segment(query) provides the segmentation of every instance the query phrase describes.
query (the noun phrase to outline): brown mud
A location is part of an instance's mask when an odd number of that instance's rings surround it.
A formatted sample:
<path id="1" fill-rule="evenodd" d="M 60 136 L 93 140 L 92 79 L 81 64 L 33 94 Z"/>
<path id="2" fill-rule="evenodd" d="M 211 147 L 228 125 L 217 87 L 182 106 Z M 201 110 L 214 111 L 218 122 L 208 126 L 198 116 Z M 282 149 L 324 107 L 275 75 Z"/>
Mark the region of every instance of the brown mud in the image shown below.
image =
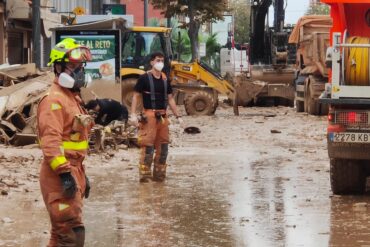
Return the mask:
<path id="1" fill-rule="evenodd" d="M 162 183 L 152 182 L 139 185 L 137 167 L 138 149 L 121 150 L 108 154 L 93 154 L 86 161 L 87 173 L 91 180 L 92 188 L 90 198 L 85 200 L 84 219 L 86 226 L 86 246 L 106 247 L 123 246 L 271 246 L 369 246 L 370 201 L 368 196 L 333 196 L 330 189 L 328 160 L 325 135 L 326 117 L 316 117 L 301 113 L 297 114 L 294 109 L 285 107 L 265 108 L 240 108 L 240 117 L 234 116 L 230 107 L 220 107 L 213 117 L 184 117 L 186 125 L 200 127 L 201 134 L 189 135 L 183 133 L 177 124 L 172 123 L 171 130 L 173 140 L 170 150 L 167 180 Z M 50 224 L 39 189 L 38 176 L 41 153 L 40 149 L 27 147 L 22 149 L 10 148 L 3 146 L 0 151 L 0 246 L 45 247 L 49 237 Z"/>

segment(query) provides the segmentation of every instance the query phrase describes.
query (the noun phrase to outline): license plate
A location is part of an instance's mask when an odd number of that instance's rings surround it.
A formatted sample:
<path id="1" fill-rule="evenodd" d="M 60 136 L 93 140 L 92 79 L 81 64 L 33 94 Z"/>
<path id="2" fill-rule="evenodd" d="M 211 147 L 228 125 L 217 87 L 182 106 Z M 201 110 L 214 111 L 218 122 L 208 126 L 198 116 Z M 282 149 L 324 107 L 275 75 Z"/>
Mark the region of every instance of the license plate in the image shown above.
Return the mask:
<path id="1" fill-rule="evenodd" d="M 329 140 L 332 142 L 354 143 L 370 143 L 370 133 L 348 133 L 345 132 L 341 133 L 329 133 Z"/>

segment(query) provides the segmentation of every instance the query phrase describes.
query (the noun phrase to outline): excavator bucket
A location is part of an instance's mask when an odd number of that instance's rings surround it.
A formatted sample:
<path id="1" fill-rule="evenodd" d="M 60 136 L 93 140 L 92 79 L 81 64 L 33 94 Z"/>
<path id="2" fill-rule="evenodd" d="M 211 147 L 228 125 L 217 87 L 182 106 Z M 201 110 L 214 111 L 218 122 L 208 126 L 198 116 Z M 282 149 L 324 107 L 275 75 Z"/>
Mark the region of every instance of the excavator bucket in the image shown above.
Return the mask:
<path id="1" fill-rule="evenodd" d="M 292 83 L 285 83 L 283 79 L 285 78 L 286 82 L 293 81 L 290 75 L 285 77 L 278 77 L 281 78 L 273 83 L 265 80 L 267 78 L 261 77 L 261 81 L 254 78 L 252 79 L 243 74 L 238 76 L 233 79 L 235 91 L 235 101 L 236 105 L 240 106 L 257 105 L 261 102 L 263 105 L 265 99 L 270 99 L 271 102 L 276 105 L 285 105 L 292 106 L 294 99 L 294 88 Z"/>

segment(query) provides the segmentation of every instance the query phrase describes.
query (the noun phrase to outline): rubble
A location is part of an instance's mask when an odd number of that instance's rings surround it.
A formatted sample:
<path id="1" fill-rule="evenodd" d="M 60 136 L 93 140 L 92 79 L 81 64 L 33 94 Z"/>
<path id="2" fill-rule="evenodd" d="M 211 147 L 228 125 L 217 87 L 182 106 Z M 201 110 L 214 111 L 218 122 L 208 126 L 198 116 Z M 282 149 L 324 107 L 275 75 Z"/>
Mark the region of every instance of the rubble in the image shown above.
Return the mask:
<path id="1" fill-rule="evenodd" d="M 37 105 L 40 99 L 43 97 L 50 86 L 55 74 L 49 72 L 39 73 L 33 64 L 24 64 L 26 65 L 10 66 L 0 66 L 0 83 L 2 86 L 0 92 L 0 142 L 7 145 L 22 146 L 36 143 L 36 121 Z"/>
<path id="2" fill-rule="evenodd" d="M 8 217 L 4 217 L 2 220 L 3 223 L 14 223 L 14 221 Z"/>
<path id="3" fill-rule="evenodd" d="M 278 134 L 282 132 L 280 130 L 272 129 L 269 131 L 273 134 Z"/>
<path id="4" fill-rule="evenodd" d="M 41 73 L 37 71 L 34 64 L 26 64 L 24 65 L 0 65 L 0 142 L 6 145 L 21 146 L 26 146 L 28 147 L 37 145 L 37 121 L 36 117 L 37 113 L 37 106 L 40 100 L 46 93 L 54 79 L 54 74 L 51 72 L 45 72 Z M 132 145 L 137 146 L 137 128 L 124 122 L 116 121 L 105 127 L 100 125 L 94 126 L 89 142 L 96 152 L 104 152 L 108 149 L 126 149 Z"/>
<path id="5" fill-rule="evenodd" d="M 34 63 L 29 63 L 31 64 L 24 64 L 20 65 L 18 64 L 14 65 L 4 64 L 0 65 L 0 86 L 3 87 L 7 87 L 39 76 L 40 75 L 42 75 L 36 69 L 36 67 Z"/>
<path id="6" fill-rule="evenodd" d="M 107 126 L 97 125 L 96 124 L 93 128 L 89 143 L 93 148 L 94 152 L 105 152 L 109 146 L 115 150 L 122 149 L 126 149 L 131 146 L 137 146 L 137 128 L 124 122 L 120 121 L 114 121 Z"/>

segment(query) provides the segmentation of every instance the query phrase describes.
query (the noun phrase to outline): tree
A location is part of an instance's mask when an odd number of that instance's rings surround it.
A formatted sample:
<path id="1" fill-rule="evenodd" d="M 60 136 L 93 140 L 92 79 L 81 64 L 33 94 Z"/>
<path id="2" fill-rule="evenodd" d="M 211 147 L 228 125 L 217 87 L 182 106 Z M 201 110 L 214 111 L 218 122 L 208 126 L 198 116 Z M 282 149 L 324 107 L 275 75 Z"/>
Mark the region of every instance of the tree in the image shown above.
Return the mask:
<path id="1" fill-rule="evenodd" d="M 178 60 L 182 62 L 190 62 L 191 58 L 191 49 L 190 40 L 186 30 L 184 28 L 180 28 L 178 20 L 175 18 L 171 18 L 171 29 L 172 27 L 171 38 L 172 48 L 174 52 L 178 55 Z M 160 19 L 155 18 L 151 18 L 150 20 L 149 18 L 149 26 L 155 27 L 159 27 L 161 23 Z"/>
<path id="2" fill-rule="evenodd" d="M 234 16 L 234 39 L 236 43 L 243 44 L 248 42 L 249 41 L 250 21 L 250 7 L 248 4 L 249 1 L 243 0 L 232 0 L 230 5 L 231 11 L 231 12 Z"/>
<path id="3" fill-rule="evenodd" d="M 175 52 L 178 56 L 178 60 L 182 62 L 190 62 L 191 60 L 191 48 L 190 39 L 186 30 L 182 28 L 179 28 L 179 24 L 177 20 L 173 18 L 172 19 L 171 21 L 172 33 L 171 37 L 172 41 L 172 47 Z"/>
<path id="4" fill-rule="evenodd" d="M 221 46 L 217 41 L 217 33 L 215 33 L 211 35 L 207 34 L 200 34 L 200 41 L 206 43 L 206 56 L 201 59 L 202 61 L 206 63 L 213 69 L 217 71 L 221 70 L 220 69 L 220 57 L 219 57 Z"/>
<path id="5" fill-rule="evenodd" d="M 162 14 L 164 14 L 166 18 L 172 17 L 177 15 L 180 16 L 184 16 L 189 18 L 189 23 L 186 24 L 188 29 L 188 34 L 190 39 L 192 55 L 192 61 L 199 58 L 199 50 L 198 35 L 201 25 L 205 23 L 223 19 L 223 14 L 227 9 L 227 5 L 225 0 L 150 0 L 154 8 L 163 10 Z"/>
<path id="6" fill-rule="evenodd" d="M 329 6 L 325 4 L 317 3 L 315 4 L 313 4 L 310 6 L 309 7 L 306 14 L 309 15 L 328 15 L 329 13 Z"/>

